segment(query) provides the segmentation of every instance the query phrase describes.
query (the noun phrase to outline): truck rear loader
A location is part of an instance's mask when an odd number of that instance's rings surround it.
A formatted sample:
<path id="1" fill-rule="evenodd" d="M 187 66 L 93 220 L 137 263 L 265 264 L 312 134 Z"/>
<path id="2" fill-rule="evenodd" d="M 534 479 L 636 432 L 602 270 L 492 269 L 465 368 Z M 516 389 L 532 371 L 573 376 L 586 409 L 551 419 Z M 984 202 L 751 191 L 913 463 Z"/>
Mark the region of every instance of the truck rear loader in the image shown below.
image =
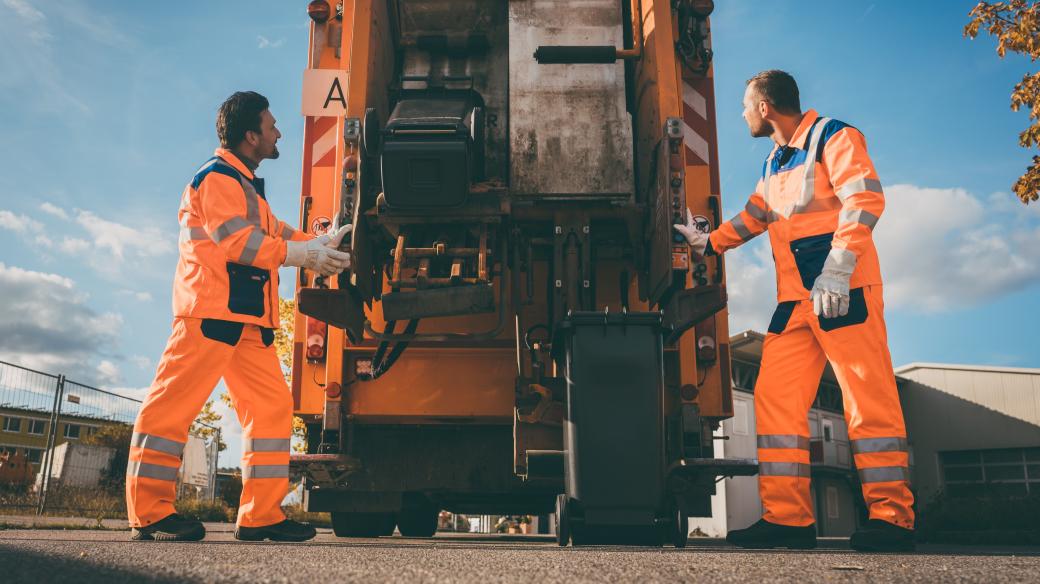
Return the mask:
<path id="1" fill-rule="evenodd" d="M 331 279 L 301 268 L 297 280 L 292 389 L 296 412 L 307 423 L 308 453 L 294 456 L 292 467 L 304 476 L 306 509 L 330 512 L 337 536 L 433 536 L 440 510 L 479 514 L 554 514 L 560 545 L 606 542 L 686 545 L 687 517 L 710 515 L 710 498 L 720 477 L 756 473 L 756 461 L 715 459 L 714 432 L 732 410 L 724 267 L 722 257 L 695 258 L 671 226 L 684 220 L 687 207 L 705 231 L 721 222 L 710 29 L 711 0 L 316 0 L 310 3 L 310 52 L 304 77 L 303 112 L 306 117 L 300 224 L 310 234 L 351 223 L 352 268 Z"/>

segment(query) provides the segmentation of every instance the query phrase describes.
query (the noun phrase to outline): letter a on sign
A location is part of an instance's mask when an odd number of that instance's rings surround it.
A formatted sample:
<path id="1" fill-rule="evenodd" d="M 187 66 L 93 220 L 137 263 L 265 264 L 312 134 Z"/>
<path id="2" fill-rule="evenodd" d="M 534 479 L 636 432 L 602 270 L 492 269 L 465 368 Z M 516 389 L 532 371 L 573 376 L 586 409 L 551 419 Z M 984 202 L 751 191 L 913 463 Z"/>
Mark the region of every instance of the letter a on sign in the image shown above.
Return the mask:
<path id="1" fill-rule="evenodd" d="M 306 116 L 332 116 L 341 117 L 346 114 L 346 97 L 348 72 L 340 70 L 320 69 L 306 69 L 304 73 L 302 99 L 302 114 Z"/>

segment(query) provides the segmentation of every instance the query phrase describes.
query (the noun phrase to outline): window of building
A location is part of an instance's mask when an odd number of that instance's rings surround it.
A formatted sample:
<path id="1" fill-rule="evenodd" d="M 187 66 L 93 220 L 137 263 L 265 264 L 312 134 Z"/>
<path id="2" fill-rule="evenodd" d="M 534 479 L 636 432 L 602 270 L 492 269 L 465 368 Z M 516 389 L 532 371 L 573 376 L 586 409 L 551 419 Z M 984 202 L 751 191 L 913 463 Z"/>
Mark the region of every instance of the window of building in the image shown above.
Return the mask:
<path id="1" fill-rule="evenodd" d="M 822 424 L 823 438 L 825 442 L 831 442 L 833 439 L 833 421 L 828 419 L 823 419 Z"/>
<path id="2" fill-rule="evenodd" d="M 838 489 L 834 486 L 826 486 L 826 506 L 828 519 L 840 519 L 840 510 Z"/>
<path id="3" fill-rule="evenodd" d="M 29 462 L 39 464 L 42 460 L 43 450 L 39 449 L 27 448 L 26 451 L 27 458 Z"/>
<path id="4" fill-rule="evenodd" d="M 78 439 L 80 436 L 81 426 L 76 424 L 66 424 L 64 428 L 63 436 L 68 439 Z"/>
<path id="5" fill-rule="evenodd" d="M 5 416 L 3 419 L 3 424 L 2 429 L 6 432 L 12 432 L 16 433 L 21 431 L 21 418 Z"/>
<path id="6" fill-rule="evenodd" d="M 1040 493 L 1040 448 L 1013 448 L 984 450 L 940 452 L 940 462 L 942 467 L 945 489 L 948 495 L 970 497 L 979 496 L 1024 497 L 1032 493 Z"/>
<path id="7" fill-rule="evenodd" d="M 31 434 L 42 435 L 46 433 L 47 422 L 43 420 L 34 420 L 29 420 L 28 433 Z"/>
<path id="8" fill-rule="evenodd" d="M 733 383 L 736 388 L 749 392 L 753 391 L 757 381 L 758 371 L 758 367 L 748 363 L 737 361 L 732 362 Z"/>

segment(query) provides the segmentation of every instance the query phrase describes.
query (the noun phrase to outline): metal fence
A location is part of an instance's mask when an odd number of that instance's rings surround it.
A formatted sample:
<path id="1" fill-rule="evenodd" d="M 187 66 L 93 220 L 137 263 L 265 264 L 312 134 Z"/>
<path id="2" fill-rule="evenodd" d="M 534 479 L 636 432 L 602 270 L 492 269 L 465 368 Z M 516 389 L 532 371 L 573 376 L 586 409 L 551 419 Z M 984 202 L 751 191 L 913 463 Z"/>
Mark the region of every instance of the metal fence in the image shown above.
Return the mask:
<path id="1" fill-rule="evenodd" d="M 0 361 L 0 487 L 0 514 L 7 512 L 72 512 L 92 517 L 125 516 L 124 483 L 133 424 L 141 405 L 140 400 L 73 381 L 62 375 L 54 375 Z M 216 497 L 216 478 L 220 438 L 220 430 L 197 422 L 185 448 L 178 484 L 178 495 L 212 499 Z"/>

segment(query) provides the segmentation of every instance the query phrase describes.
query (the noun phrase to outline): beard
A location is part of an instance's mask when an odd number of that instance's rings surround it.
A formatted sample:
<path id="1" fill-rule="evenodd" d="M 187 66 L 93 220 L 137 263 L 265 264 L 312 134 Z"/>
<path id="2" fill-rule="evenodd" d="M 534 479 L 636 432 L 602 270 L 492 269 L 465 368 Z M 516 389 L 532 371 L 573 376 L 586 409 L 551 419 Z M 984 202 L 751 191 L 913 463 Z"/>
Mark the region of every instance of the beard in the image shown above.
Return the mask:
<path id="1" fill-rule="evenodd" d="M 759 125 L 750 127 L 752 137 L 758 138 L 761 137 L 770 137 L 774 132 L 774 128 L 767 120 L 760 120 Z"/>
<path id="2" fill-rule="evenodd" d="M 280 154 L 280 153 L 276 145 L 272 145 L 271 153 L 266 157 L 269 159 L 275 159 L 279 158 Z"/>

